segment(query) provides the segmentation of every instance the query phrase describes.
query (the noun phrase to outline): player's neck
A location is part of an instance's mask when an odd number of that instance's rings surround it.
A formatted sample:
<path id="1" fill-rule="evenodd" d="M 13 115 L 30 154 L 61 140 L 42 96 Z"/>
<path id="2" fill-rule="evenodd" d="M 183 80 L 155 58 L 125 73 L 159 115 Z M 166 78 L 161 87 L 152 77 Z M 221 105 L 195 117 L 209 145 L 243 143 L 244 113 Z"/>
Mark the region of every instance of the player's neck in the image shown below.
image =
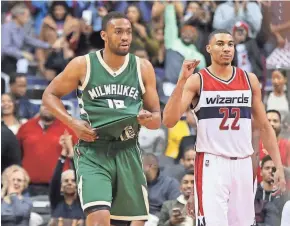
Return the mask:
<path id="1" fill-rule="evenodd" d="M 116 71 L 124 64 L 126 56 L 120 56 L 113 53 L 108 50 L 109 49 L 104 48 L 103 53 L 103 59 L 106 64 L 114 71 Z"/>
<path id="2" fill-rule="evenodd" d="M 218 77 L 224 80 L 228 80 L 232 75 L 233 71 L 233 69 L 232 65 L 224 65 L 214 64 L 214 63 L 212 64 L 208 67 L 209 71 L 217 77 Z"/>

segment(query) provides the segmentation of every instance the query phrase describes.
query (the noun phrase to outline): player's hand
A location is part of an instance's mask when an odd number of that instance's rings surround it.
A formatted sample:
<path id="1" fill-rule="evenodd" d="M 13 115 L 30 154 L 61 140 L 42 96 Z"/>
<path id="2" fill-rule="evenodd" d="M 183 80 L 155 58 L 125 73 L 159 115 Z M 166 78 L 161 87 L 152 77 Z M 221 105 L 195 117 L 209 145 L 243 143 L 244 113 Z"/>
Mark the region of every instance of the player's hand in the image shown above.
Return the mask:
<path id="1" fill-rule="evenodd" d="M 187 80 L 193 73 L 195 69 L 198 65 L 200 62 L 200 60 L 185 60 L 183 63 L 181 71 L 180 78 L 178 79 L 183 80 Z"/>
<path id="2" fill-rule="evenodd" d="M 94 142 L 98 137 L 96 132 L 88 123 L 88 122 L 81 120 L 76 119 L 72 119 L 70 126 L 77 136 L 78 138 L 87 142 Z"/>
<path id="3" fill-rule="evenodd" d="M 150 112 L 146 110 L 142 109 L 137 116 L 138 122 L 141 125 L 145 126 L 148 122 L 152 121 L 153 117 L 153 114 Z"/>
<path id="4" fill-rule="evenodd" d="M 278 195 L 277 194 L 285 192 L 286 188 L 286 183 L 285 179 L 284 170 L 282 166 L 281 168 L 277 168 L 277 169 L 274 175 L 274 185 L 277 189 L 277 190 L 274 194 L 274 195 Z"/>
<path id="5" fill-rule="evenodd" d="M 194 195 L 192 192 L 188 200 L 186 205 L 187 215 L 192 218 L 195 219 L 195 208 Z"/>

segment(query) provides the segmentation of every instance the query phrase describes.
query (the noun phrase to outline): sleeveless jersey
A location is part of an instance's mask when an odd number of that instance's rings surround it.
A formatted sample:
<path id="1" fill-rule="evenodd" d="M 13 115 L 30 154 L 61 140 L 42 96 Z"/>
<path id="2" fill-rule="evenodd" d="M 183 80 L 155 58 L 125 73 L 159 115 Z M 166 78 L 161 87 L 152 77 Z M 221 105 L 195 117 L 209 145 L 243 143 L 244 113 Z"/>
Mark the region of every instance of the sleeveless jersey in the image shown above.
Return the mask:
<path id="1" fill-rule="evenodd" d="M 252 94 L 248 74 L 239 68 L 233 67 L 233 76 L 227 81 L 222 80 L 215 76 L 206 68 L 202 70 L 198 73 L 200 77 L 200 97 L 194 109 L 194 111 L 197 123 L 197 131 L 196 152 L 203 152 L 226 157 L 237 157 L 242 158 L 253 154 L 252 142 L 251 113 Z"/>
<path id="2" fill-rule="evenodd" d="M 142 94 L 145 93 L 145 88 L 141 77 L 140 60 L 138 57 L 132 54 L 127 54 L 123 65 L 118 71 L 114 72 L 104 61 L 100 51 L 96 51 L 85 55 L 87 66 L 87 71 L 85 79 L 82 85 L 78 89 L 78 99 L 80 110 L 80 118 L 88 122 L 93 128 L 97 128 L 98 134 L 115 138 L 125 139 L 124 134 L 127 138 L 131 138 L 135 136 L 139 129 L 137 120 L 137 116 L 142 107 Z"/>

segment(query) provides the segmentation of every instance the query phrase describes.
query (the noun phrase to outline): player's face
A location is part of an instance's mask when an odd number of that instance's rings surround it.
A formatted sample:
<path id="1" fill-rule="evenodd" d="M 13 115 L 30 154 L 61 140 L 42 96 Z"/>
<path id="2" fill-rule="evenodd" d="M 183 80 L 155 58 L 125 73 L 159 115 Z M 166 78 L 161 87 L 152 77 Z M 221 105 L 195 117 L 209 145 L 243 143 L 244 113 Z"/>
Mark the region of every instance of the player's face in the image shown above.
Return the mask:
<path id="1" fill-rule="evenodd" d="M 225 34 L 221 33 L 222 34 L 218 34 L 214 35 L 210 41 L 209 45 L 207 45 L 207 50 L 211 56 L 212 60 L 213 61 L 219 65 L 224 66 L 230 65 L 233 59 L 235 50 L 233 37 L 229 34 Z"/>
<path id="2" fill-rule="evenodd" d="M 279 92 L 283 91 L 284 86 L 286 82 L 286 80 L 282 73 L 279 71 L 274 71 L 272 74 L 272 82 L 274 90 L 274 91 L 278 91 Z"/>
<path id="3" fill-rule="evenodd" d="M 269 122 L 273 128 L 276 134 L 276 136 L 278 136 L 281 130 L 281 122 L 279 117 L 277 113 L 272 112 L 268 112 L 270 113 L 267 113 L 267 117 Z"/>
<path id="4" fill-rule="evenodd" d="M 75 176 L 73 171 L 69 171 L 62 179 L 62 185 L 61 183 L 62 189 L 62 190 L 65 194 L 72 195 L 76 193 L 76 185 Z"/>
<path id="5" fill-rule="evenodd" d="M 184 166 L 186 170 L 187 169 L 193 170 L 194 168 L 194 164 L 196 153 L 194 150 L 191 150 L 187 151 L 184 155 L 184 157 L 181 162 Z"/>
<path id="6" fill-rule="evenodd" d="M 188 198 L 193 190 L 194 184 L 194 175 L 188 175 L 190 174 L 186 175 L 182 178 L 182 179 L 180 188 L 181 192 L 185 197 L 186 198 Z"/>
<path id="7" fill-rule="evenodd" d="M 272 170 L 274 166 L 274 164 L 272 160 L 268 160 L 270 161 L 265 162 L 261 171 L 261 175 L 263 179 L 263 181 L 269 183 L 273 180 L 272 175 Z"/>
<path id="8" fill-rule="evenodd" d="M 101 34 L 103 39 L 112 53 L 113 53 L 120 56 L 124 56 L 128 54 L 132 40 L 132 29 L 130 21 L 126 19 L 120 18 L 122 19 L 113 19 L 108 23 L 106 31 L 102 31 Z"/>

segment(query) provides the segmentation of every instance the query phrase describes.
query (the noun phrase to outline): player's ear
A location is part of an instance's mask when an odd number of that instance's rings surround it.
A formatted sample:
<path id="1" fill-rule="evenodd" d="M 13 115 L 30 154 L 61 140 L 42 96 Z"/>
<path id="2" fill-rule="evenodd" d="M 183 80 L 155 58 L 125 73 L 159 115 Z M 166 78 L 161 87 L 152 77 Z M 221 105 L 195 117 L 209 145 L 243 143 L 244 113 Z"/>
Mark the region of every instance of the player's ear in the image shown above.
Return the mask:
<path id="1" fill-rule="evenodd" d="M 107 40 L 107 33 L 105 31 L 101 31 L 100 36 L 101 34 L 101 38 L 105 41 Z"/>
<path id="2" fill-rule="evenodd" d="M 206 50 L 210 55 L 211 53 L 211 46 L 210 45 L 206 45 Z"/>

